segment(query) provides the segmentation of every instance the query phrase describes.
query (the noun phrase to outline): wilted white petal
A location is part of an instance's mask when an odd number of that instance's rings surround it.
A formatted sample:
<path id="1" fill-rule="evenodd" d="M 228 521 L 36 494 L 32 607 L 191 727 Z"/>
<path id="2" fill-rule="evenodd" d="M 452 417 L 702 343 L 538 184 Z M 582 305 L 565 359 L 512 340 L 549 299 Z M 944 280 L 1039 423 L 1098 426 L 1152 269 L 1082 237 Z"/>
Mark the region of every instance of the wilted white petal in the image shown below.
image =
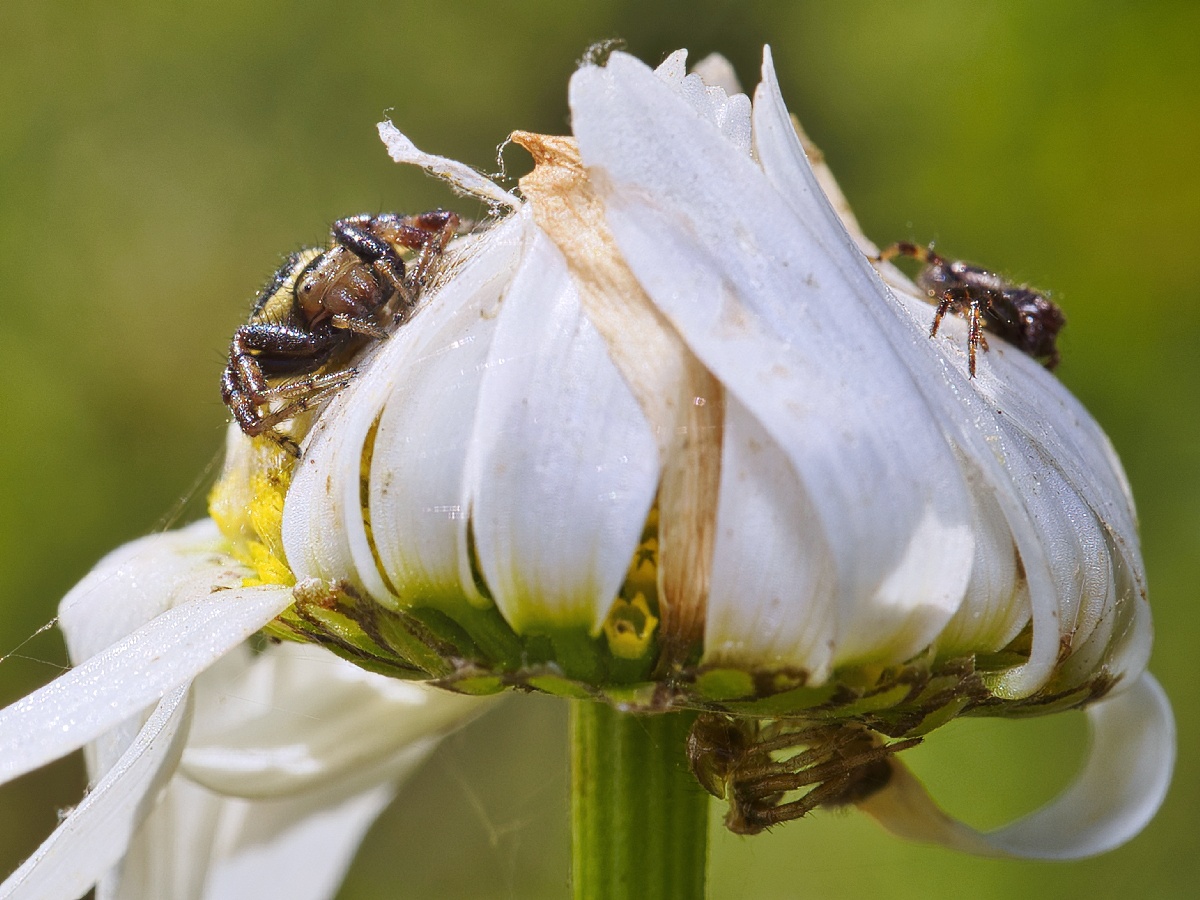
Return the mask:
<path id="1" fill-rule="evenodd" d="M 173 770 L 187 733 L 184 724 L 188 686 L 173 689 L 162 699 L 127 750 L 30 858 L 0 885 L 0 898 L 71 898 L 81 896 L 126 852 L 130 839 L 148 811 L 146 802 L 165 782 Z"/>
<path id="2" fill-rule="evenodd" d="M 183 685 L 272 620 L 293 601 L 290 588 L 266 587 L 217 590 L 202 580 L 183 589 L 199 596 L 161 615 L 32 694 L 0 711 L 0 780 L 8 781 L 77 749 L 157 701 L 168 692 Z"/>
<path id="3" fill-rule="evenodd" d="M 956 609 L 968 578 L 973 548 L 969 500 L 953 456 L 912 383 L 914 375 L 891 353 L 865 298 L 845 278 L 836 260 L 803 228 L 758 168 L 636 60 L 615 53 L 605 69 L 584 68 L 571 81 L 573 123 L 588 170 L 605 200 L 609 222 L 630 267 L 691 348 L 776 441 L 797 472 L 833 555 L 838 604 L 853 611 L 847 626 L 865 625 L 869 631 L 837 635 L 851 658 L 879 644 L 899 654 L 928 642 Z M 712 596 L 710 604 L 745 602 L 745 598 Z"/>
<path id="4" fill-rule="evenodd" d="M 1154 678 L 1145 672 L 1131 687 L 1087 707 L 1092 740 L 1086 763 L 1077 778 L 1052 803 L 1005 827 L 982 834 L 943 813 L 912 774 L 893 759 L 893 777 L 885 788 L 859 805 L 891 831 L 904 838 L 934 843 L 978 855 L 1054 859 L 1073 859 L 1103 853 L 1124 843 L 1141 831 L 1161 805 L 1171 778 L 1175 754 L 1175 726 L 1168 699 Z"/>
<path id="5" fill-rule="evenodd" d="M 460 193 L 479 197 L 498 207 L 516 208 L 522 204 L 519 199 L 502 189 L 470 167 L 454 160 L 421 151 L 388 120 L 377 124 L 379 136 L 386 146 L 392 159 L 398 163 L 416 165 L 445 180 Z"/>
<path id="6" fill-rule="evenodd" d="M 589 320 L 561 253 L 541 231 L 535 231 L 504 299 L 480 390 L 469 471 L 475 545 L 488 587 L 507 620 L 520 633 L 532 623 L 599 629 L 627 571 L 656 491 L 659 475 L 655 438 L 630 389 L 608 355 L 606 345 Z"/>

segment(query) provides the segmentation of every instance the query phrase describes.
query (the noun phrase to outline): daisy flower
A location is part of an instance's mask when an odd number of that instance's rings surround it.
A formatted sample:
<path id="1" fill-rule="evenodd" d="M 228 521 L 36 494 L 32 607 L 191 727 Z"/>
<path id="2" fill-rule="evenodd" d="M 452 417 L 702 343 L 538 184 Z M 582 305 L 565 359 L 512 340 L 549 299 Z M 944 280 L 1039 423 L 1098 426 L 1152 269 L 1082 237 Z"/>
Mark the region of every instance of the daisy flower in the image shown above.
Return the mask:
<path id="1" fill-rule="evenodd" d="M 0 770 L 10 779 L 85 745 L 93 788 L 39 851 L 2 885 L 0 896 L 77 896 L 99 881 L 102 896 L 231 897 L 272 892 L 308 898 L 331 894 L 367 825 L 438 738 L 506 689 L 551 693 L 573 703 L 576 895 L 605 897 L 632 882 L 645 897 L 702 891 L 706 794 L 677 777 L 686 764 L 704 790 L 729 802 L 728 826 L 750 834 L 818 808 L 856 804 L 899 835 L 987 855 L 1070 858 L 1103 852 L 1135 836 L 1162 803 L 1175 754 L 1171 707 L 1147 669 L 1152 631 L 1132 497 L 1110 442 L 1086 411 L 1037 360 L 994 335 L 971 373 L 965 321 L 948 315 L 931 338 L 932 305 L 861 233 L 828 170 L 784 106 L 768 50 L 752 103 L 719 58 L 688 75 L 682 50 L 653 70 L 622 52 L 585 63 L 571 80 L 572 137 L 513 133 L 536 163 L 513 194 L 457 162 L 421 152 L 388 122 L 379 131 L 394 160 L 419 166 L 492 207 L 490 220 L 451 244 L 412 317 L 356 361 L 357 376 L 324 407 L 285 424 L 302 455 L 232 429 L 209 521 L 117 550 L 63 601 L 61 620 L 76 668 L 0 714 Z M 1085 707 L 1093 739 L 1079 778 L 1047 807 L 985 834 L 943 814 L 897 755 L 955 716 L 1025 716 Z"/>

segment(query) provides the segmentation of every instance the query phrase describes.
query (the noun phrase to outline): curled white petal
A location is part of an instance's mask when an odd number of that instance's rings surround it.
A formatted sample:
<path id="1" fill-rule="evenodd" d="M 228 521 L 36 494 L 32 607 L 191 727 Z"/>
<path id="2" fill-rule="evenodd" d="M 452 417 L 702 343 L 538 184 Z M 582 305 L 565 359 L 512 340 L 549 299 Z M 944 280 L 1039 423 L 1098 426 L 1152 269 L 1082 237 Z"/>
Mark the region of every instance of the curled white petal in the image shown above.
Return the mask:
<path id="1" fill-rule="evenodd" d="M 421 151 L 388 120 L 377 124 L 379 134 L 393 160 L 399 163 L 416 165 L 446 181 L 459 192 L 478 197 L 497 207 L 518 208 L 521 204 L 520 200 L 465 164 L 443 157 Z"/>
<path id="2" fill-rule="evenodd" d="M 292 602 L 291 589 L 270 587 L 212 590 L 211 585 L 202 582 L 191 586 L 200 596 L 166 612 L 32 694 L 0 711 L 0 781 L 8 781 L 73 751 L 156 702 L 168 692 L 183 685 L 272 620 Z"/>
<path id="3" fill-rule="evenodd" d="M 200 900 L 210 872 L 219 859 L 214 842 L 222 808 L 227 801 L 184 779 L 173 778 L 162 793 L 131 842 L 123 859 L 100 879 L 95 888 L 96 900 L 141 900 L 152 897 L 167 900 Z"/>
<path id="4" fill-rule="evenodd" d="M 253 654 L 242 644 L 195 681 L 193 722 L 177 773 L 136 835 L 120 865 L 97 887 L 100 900 L 139 900 L 144 897 L 225 898 L 264 896 L 263 878 L 275 886 L 265 894 L 313 898 L 332 896 L 366 829 L 393 796 L 400 781 L 431 752 L 444 734 L 484 708 L 486 698 L 462 697 L 365 672 L 316 646 L 284 643 Z"/>
<path id="5" fill-rule="evenodd" d="M 124 855 L 132 836 L 148 810 L 146 800 L 163 785 L 172 772 L 187 733 L 184 723 L 188 686 L 182 686 L 164 696 L 125 753 L 44 842 L 0 887 L 0 898 L 74 898 L 83 894 Z"/>
<path id="6" fill-rule="evenodd" d="M 1050 804 L 1003 828 L 982 834 L 944 813 L 910 772 L 895 762 L 892 778 L 885 788 L 859 805 L 893 833 L 912 840 L 930 842 L 977 855 L 1054 859 L 1075 859 L 1103 853 L 1125 843 L 1141 831 L 1159 809 L 1170 782 L 1175 755 L 1175 725 L 1168 698 L 1153 677 L 1145 673 L 1133 685 L 1086 708 L 1092 738 L 1087 759 L 1077 778 Z"/>
<path id="7" fill-rule="evenodd" d="M 175 778 L 135 838 L 122 864 L 98 885 L 97 900 L 141 900 L 149 898 L 224 900 L 278 896 L 316 900 L 334 895 L 367 829 L 394 796 L 400 781 L 425 758 L 436 742 L 428 739 L 396 752 L 385 765 L 365 768 L 353 782 L 337 778 L 330 784 L 283 797 L 254 800 L 219 795 L 182 777 Z"/>

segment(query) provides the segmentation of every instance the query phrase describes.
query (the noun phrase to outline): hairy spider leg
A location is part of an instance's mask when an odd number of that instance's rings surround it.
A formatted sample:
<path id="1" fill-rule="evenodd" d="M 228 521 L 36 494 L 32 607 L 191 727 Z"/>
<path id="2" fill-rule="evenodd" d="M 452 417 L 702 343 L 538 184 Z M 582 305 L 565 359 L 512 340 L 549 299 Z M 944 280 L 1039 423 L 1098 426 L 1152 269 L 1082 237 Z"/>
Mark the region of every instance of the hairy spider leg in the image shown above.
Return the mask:
<path id="1" fill-rule="evenodd" d="M 930 247 L 919 246 L 910 242 L 903 241 L 893 243 L 880 252 L 874 261 L 889 261 L 899 256 L 909 257 L 927 265 L 943 265 L 947 262 Z"/>
<path id="2" fill-rule="evenodd" d="M 388 337 L 387 332 L 372 323 L 343 314 L 336 314 L 329 321 L 333 327 L 378 340 L 382 340 Z"/>
<path id="3" fill-rule="evenodd" d="M 936 336 L 943 318 L 950 310 L 963 311 L 968 319 L 968 361 L 969 377 L 975 378 L 977 366 L 977 348 L 989 349 L 984 330 L 985 305 L 990 309 L 995 291 L 985 289 L 982 301 L 976 292 L 983 289 L 976 287 L 974 291 L 966 282 L 946 288 L 939 294 L 931 289 L 927 291 L 930 298 L 939 301 L 929 333 L 931 338 Z M 877 261 L 888 261 L 899 256 L 906 256 L 914 259 L 929 267 L 941 267 L 952 273 L 954 268 L 930 247 L 924 247 L 908 242 L 896 242 L 880 252 Z"/>
<path id="4" fill-rule="evenodd" d="M 264 367 L 275 370 L 272 374 L 288 374 L 288 370 L 311 366 L 315 360 L 318 365 L 340 340 L 338 333 L 332 325 L 309 332 L 293 326 L 278 324 L 253 323 L 238 327 L 231 345 L 230 361 L 222 378 L 222 394 L 243 431 L 252 436 L 265 434 L 297 456 L 300 448 L 291 439 L 275 430 L 274 425 L 293 417 L 346 384 L 353 378 L 354 370 L 319 375 L 313 374 L 275 386 L 269 385 Z M 274 400 L 293 400 L 278 411 L 264 415 L 259 407 Z"/>
<path id="5" fill-rule="evenodd" d="M 391 244 L 371 233 L 372 217 L 366 214 L 339 219 L 332 225 L 332 234 L 336 243 L 350 251 L 372 267 L 396 293 L 402 295 L 407 306 L 411 306 L 415 299 L 405 276 L 405 264 Z"/>
<path id="6" fill-rule="evenodd" d="M 415 296 L 425 284 L 432 266 L 439 258 L 450 238 L 456 233 L 460 223 L 459 217 L 453 212 L 445 210 L 435 210 L 415 215 L 401 216 L 393 213 L 381 214 L 372 221 L 372 229 L 390 243 L 417 251 L 417 256 L 409 267 L 406 279 L 409 294 L 402 297 L 408 310 L 415 305 Z"/>

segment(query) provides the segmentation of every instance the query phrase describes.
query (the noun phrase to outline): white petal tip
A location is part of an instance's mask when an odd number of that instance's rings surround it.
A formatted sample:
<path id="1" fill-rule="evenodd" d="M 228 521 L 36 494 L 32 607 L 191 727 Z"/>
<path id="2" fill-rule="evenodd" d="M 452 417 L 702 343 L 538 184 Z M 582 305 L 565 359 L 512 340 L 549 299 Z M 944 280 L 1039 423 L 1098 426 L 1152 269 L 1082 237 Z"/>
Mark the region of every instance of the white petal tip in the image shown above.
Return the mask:
<path id="1" fill-rule="evenodd" d="M 1132 839 L 1149 823 L 1163 802 L 1171 779 L 1175 756 L 1175 723 L 1168 698 L 1152 676 L 1145 674 L 1126 690 L 1098 702 L 1087 709 L 1092 736 L 1088 758 L 1076 779 L 1051 803 L 1009 825 L 987 833 L 980 833 L 945 813 L 906 767 L 893 760 L 893 775 L 887 787 L 858 805 L 896 835 L 912 840 L 931 843 L 982 856 L 1069 860 L 1092 856 L 1114 849 Z"/>

